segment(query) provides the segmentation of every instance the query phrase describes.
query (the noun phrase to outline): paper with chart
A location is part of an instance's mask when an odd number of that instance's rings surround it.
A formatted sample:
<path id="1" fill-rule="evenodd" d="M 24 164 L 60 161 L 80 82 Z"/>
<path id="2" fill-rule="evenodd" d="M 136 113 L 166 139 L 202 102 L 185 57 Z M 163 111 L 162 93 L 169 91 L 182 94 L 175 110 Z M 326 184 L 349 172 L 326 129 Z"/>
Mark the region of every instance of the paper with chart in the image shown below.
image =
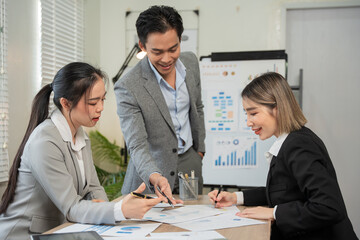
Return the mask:
<path id="1" fill-rule="evenodd" d="M 206 127 L 207 131 L 218 132 L 231 132 L 237 130 L 238 126 L 238 91 L 233 89 L 219 90 L 208 90 L 207 104 L 208 108 L 206 112 L 207 113 L 206 122 Z"/>
<path id="2" fill-rule="evenodd" d="M 75 232 L 90 231 L 96 231 L 99 235 L 104 236 L 115 236 L 122 237 L 120 236 L 133 237 L 144 237 L 161 225 L 161 223 L 135 223 L 137 222 L 131 224 L 121 223 L 115 226 L 111 225 L 100 225 L 78 224 L 74 224 L 59 230 L 55 233 Z"/>
<path id="3" fill-rule="evenodd" d="M 201 231 L 221 229 L 235 227 L 247 226 L 250 225 L 265 224 L 265 222 L 247 218 L 242 218 L 238 216 L 230 214 L 222 214 L 220 215 L 214 216 L 185 222 L 173 224 L 175 226 L 192 231 Z"/>
<path id="4" fill-rule="evenodd" d="M 263 73 L 271 71 L 277 72 L 285 76 L 286 70 L 286 58 L 283 53 L 262 51 L 257 53 L 240 52 L 229 55 L 229 61 L 219 59 L 212 61 L 212 57 L 204 57 L 200 62 L 200 68 L 202 91 L 202 99 L 204 106 L 204 117 L 206 133 L 205 145 L 209 146 L 203 160 L 203 167 L 202 169 L 204 184 L 219 185 L 254 186 L 265 186 L 269 165 L 263 154 L 268 151 L 275 139 L 271 138 L 263 141 L 247 126 L 247 116 L 242 104 L 241 92 L 253 79 Z M 231 56 L 244 60 L 233 60 Z M 218 56 L 227 58 L 225 55 L 219 54 Z"/>
<path id="5" fill-rule="evenodd" d="M 152 209 L 146 213 L 143 219 L 171 224 L 176 223 L 190 221 L 196 219 L 203 218 L 219 214 L 228 213 L 232 213 L 234 214 L 239 211 L 236 206 L 229 207 L 225 208 L 216 208 L 212 205 L 188 205 L 183 207 L 175 209 L 170 210 L 166 210 L 160 211 L 156 209 Z"/>
<path id="6" fill-rule="evenodd" d="M 200 232 L 170 232 L 156 233 L 152 233 L 151 232 L 150 237 L 143 238 L 117 237 L 103 237 L 104 240 L 157 240 L 216 240 L 225 239 L 222 235 L 215 231 L 204 231 Z"/>

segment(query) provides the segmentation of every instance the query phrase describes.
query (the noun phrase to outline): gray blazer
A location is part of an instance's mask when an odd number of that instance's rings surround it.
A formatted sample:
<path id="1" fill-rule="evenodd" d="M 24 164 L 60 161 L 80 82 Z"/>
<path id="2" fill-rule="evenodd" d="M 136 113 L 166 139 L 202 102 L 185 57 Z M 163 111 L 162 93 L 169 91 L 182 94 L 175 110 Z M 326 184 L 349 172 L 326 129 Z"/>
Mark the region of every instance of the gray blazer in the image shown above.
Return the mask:
<path id="1" fill-rule="evenodd" d="M 5 213 L 0 215 L 0 239 L 28 239 L 30 234 L 35 233 L 41 233 L 57 226 L 67 221 L 97 224 L 103 223 L 114 224 L 114 203 L 105 202 L 103 203 L 95 203 L 89 200 L 95 198 L 108 200 L 103 188 L 100 185 L 93 163 L 89 139 L 86 140 L 86 145 L 82 151 L 84 162 L 86 184 L 84 188 L 83 187 L 80 170 L 76 159 L 71 150 L 70 142 L 64 142 L 58 130 L 51 119 L 47 119 L 36 128 L 31 135 L 26 145 L 22 156 L 14 199 L 8 207 Z"/>
<path id="2" fill-rule="evenodd" d="M 123 195 L 134 190 L 144 181 L 147 185 L 146 193 L 152 192 L 149 180 L 150 173 L 158 172 L 168 179 L 171 187 L 173 190 L 177 170 L 178 152 L 177 154 L 178 143 L 175 131 L 169 111 L 155 75 L 151 69 L 147 57 L 142 60 L 132 69 L 116 83 L 114 88 L 117 101 L 117 110 L 120 120 L 121 127 L 131 158 L 127 170 L 122 190 Z M 193 142 L 193 148 L 198 152 L 205 152 L 205 132 L 203 110 L 203 104 L 201 98 L 201 91 L 199 65 L 196 56 L 189 52 L 180 54 L 180 59 L 186 68 L 186 83 L 190 98 L 190 108 L 189 113 Z M 202 161 L 199 157 L 193 161 Z"/>

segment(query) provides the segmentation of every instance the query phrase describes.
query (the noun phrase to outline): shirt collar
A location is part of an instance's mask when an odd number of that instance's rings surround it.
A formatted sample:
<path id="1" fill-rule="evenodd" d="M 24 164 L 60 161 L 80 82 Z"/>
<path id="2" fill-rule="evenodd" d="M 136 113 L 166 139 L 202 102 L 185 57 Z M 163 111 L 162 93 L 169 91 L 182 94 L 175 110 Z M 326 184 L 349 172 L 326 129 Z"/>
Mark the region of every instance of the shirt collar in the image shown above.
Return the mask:
<path id="1" fill-rule="evenodd" d="M 182 63 L 180 59 L 177 59 L 176 63 L 175 64 L 175 68 L 177 72 L 178 73 L 179 73 L 182 79 L 185 79 L 186 73 L 186 68 L 183 63 Z M 152 71 L 153 71 L 158 82 L 160 85 L 161 80 L 165 80 L 162 77 L 150 61 L 148 58 L 148 60 L 149 64 Z"/>
<path id="2" fill-rule="evenodd" d="M 75 144 L 73 143 L 72 138 L 70 127 L 66 119 L 58 108 L 51 114 L 51 119 L 58 130 L 59 131 L 62 138 L 65 142 L 70 142 L 71 144 L 71 148 L 75 151 L 80 151 L 86 144 L 85 140 L 89 139 L 88 138 L 85 133 L 82 127 L 79 127 L 76 134 L 75 139 Z"/>
<path id="3" fill-rule="evenodd" d="M 277 156 L 282 145 L 286 139 L 289 134 L 287 133 L 283 133 L 285 134 L 280 135 L 276 140 L 271 147 L 268 152 L 265 153 L 265 156 L 268 162 L 270 162 L 273 156 Z"/>

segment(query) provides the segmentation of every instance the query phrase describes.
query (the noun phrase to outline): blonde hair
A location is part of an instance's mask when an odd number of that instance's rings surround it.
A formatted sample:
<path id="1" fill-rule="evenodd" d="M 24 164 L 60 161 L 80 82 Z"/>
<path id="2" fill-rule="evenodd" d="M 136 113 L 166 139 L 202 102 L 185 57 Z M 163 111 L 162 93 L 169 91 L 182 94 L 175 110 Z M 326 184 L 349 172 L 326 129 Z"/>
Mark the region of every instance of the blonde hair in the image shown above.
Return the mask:
<path id="1" fill-rule="evenodd" d="M 289 133 L 293 131 L 298 130 L 305 125 L 307 121 L 300 108 L 289 85 L 283 76 L 277 73 L 273 72 L 268 72 L 256 78 L 249 83 L 244 89 L 241 94 L 242 98 L 247 98 L 256 103 L 267 107 L 272 110 L 276 107 L 277 109 L 277 114 L 276 118 L 279 129 L 279 134 L 285 133 Z"/>

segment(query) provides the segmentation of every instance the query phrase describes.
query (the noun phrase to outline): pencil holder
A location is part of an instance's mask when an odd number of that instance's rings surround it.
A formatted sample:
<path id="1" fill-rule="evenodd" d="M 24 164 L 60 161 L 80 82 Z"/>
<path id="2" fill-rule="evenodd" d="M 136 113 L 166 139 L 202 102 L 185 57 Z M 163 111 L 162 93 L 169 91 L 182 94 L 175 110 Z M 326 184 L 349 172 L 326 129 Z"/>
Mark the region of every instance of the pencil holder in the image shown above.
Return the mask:
<path id="1" fill-rule="evenodd" d="M 197 200 L 198 198 L 198 179 L 196 176 L 195 178 L 191 178 L 185 179 L 179 178 L 179 195 L 180 199 L 185 200 Z"/>

